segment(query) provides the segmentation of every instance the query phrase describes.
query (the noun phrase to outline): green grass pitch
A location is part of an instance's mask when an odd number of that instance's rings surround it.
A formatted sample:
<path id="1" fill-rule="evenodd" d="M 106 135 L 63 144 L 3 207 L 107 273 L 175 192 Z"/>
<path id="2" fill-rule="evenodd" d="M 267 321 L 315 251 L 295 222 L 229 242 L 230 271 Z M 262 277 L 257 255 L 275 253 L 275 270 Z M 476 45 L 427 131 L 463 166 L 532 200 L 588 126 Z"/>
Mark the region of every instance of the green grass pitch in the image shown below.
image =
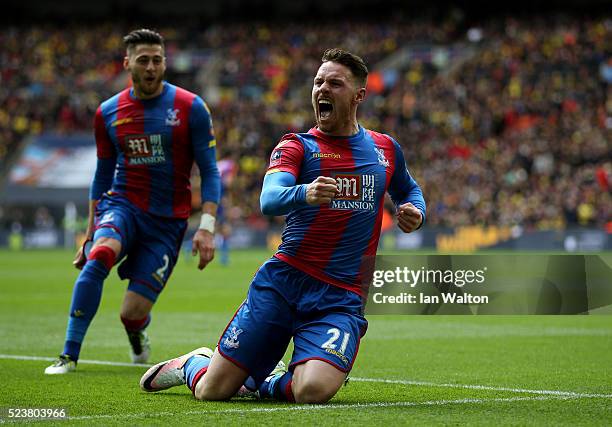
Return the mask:
<path id="1" fill-rule="evenodd" d="M 67 408 L 69 420 L 45 421 L 45 425 L 66 424 L 89 425 L 266 425 L 435 425 L 464 424 L 491 425 L 612 425 L 612 316 L 372 316 L 349 382 L 327 405 L 299 405 L 249 400 L 208 403 L 195 401 L 186 386 L 155 394 L 142 393 L 137 385 L 144 367 L 83 363 L 88 360 L 128 363 L 128 344 L 117 314 L 126 284 L 113 272 L 105 284 L 102 304 L 86 338 L 77 373 L 54 377 L 42 375 L 49 362 L 10 356 L 54 357 L 61 351 L 73 283 L 77 271 L 71 267 L 72 252 L 61 251 L 0 252 L 0 423 L 15 422 L 7 417 L 8 408 Z M 179 355 L 202 345 L 212 346 L 245 294 L 251 276 L 270 253 L 263 251 L 233 252 L 229 268 L 215 262 L 201 273 L 184 253 L 154 310 L 150 330 L 154 362 Z"/>

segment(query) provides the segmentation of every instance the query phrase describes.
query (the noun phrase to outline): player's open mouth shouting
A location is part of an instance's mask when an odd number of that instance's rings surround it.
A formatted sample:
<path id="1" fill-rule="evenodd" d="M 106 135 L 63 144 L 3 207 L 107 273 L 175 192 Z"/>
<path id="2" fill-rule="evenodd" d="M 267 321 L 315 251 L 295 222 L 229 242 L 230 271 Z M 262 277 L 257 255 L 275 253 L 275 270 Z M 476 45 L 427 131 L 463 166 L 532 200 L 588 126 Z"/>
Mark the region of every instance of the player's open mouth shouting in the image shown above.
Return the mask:
<path id="1" fill-rule="evenodd" d="M 318 106 L 318 115 L 320 120 L 323 121 L 330 119 L 334 109 L 333 104 L 330 99 L 322 98 L 320 99 L 319 99 L 317 104 Z"/>

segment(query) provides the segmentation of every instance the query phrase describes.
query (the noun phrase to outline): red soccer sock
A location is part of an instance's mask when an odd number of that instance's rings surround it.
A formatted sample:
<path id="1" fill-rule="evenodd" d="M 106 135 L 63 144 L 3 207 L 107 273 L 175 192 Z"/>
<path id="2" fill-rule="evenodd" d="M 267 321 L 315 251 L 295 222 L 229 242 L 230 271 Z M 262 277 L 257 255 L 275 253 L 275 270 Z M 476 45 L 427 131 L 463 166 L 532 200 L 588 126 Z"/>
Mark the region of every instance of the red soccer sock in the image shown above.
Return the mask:
<path id="1" fill-rule="evenodd" d="M 151 318 L 150 314 L 145 317 L 141 319 L 129 319 L 121 316 L 121 320 L 127 332 L 136 332 L 140 331 L 144 329 L 149 325 Z"/>
<path id="2" fill-rule="evenodd" d="M 285 372 L 282 376 L 271 379 L 268 386 L 267 395 L 268 395 L 280 401 L 295 402 L 295 398 L 292 391 L 292 382 L 293 372 Z M 261 387 L 260 390 L 261 393 Z"/>
<path id="3" fill-rule="evenodd" d="M 111 269 L 115 262 L 116 256 L 114 250 L 107 246 L 101 245 L 96 247 L 91 251 L 89 255 L 88 260 L 97 260 L 105 266 L 107 270 L 111 270 Z"/>

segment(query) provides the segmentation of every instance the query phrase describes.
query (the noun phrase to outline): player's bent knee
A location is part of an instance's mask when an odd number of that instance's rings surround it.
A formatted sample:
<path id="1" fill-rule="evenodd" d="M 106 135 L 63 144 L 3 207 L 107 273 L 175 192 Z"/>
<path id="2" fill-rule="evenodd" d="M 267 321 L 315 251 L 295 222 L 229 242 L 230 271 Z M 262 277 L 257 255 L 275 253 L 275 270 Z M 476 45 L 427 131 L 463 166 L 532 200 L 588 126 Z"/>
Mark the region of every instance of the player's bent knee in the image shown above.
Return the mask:
<path id="1" fill-rule="evenodd" d="M 292 383 L 292 390 L 296 403 L 302 403 L 319 404 L 328 402 L 337 392 L 341 386 L 329 382 L 322 378 L 311 378 L 303 379 L 303 380 L 297 383 Z"/>
<path id="2" fill-rule="evenodd" d="M 117 255 L 121 252 L 122 246 L 122 242 L 118 239 L 111 237 L 101 236 L 96 238 L 92 246 L 92 250 L 100 246 L 105 246 L 111 248 Z"/>
<path id="3" fill-rule="evenodd" d="M 234 396 L 247 378 L 248 373 L 220 355 L 216 349 L 206 373 L 195 386 L 194 395 L 198 400 L 210 400 L 214 401 L 227 400 Z"/>
<path id="4" fill-rule="evenodd" d="M 107 270 L 110 270 L 115 263 L 117 256 L 117 254 L 113 248 L 106 245 L 100 244 L 93 247 L 88 256 L 88 260 L 94 260 L 99 262 L 106 267 Z"/>
<path id="5" fill-rule="evenodd" d="M 207 400 L 216 400 L 212 394 L 210 392 L 208 387 L 206 387 L 206 382 L 204 378 L 202 378 L 196 385 L 194 390 L 193 391 L 194 397 L 198 400 L 204 401 Z"/>
<path id="6" fill-rule="evenodd" d="M 204 376 L 196 385 L 194 392 L 194 396 L 197 400 L 206 401 L 221 401 L 230 399 L 237 391 L 222 384 L 215 384 L 211 381 L 207 381 L 205 374 Z"/>
<path id="7" fill-rule="evenodd" d="M 338 391 L 346 379 L 346 373 L 323 361 L 317 360 L 310 360 L 295 367 L 292 384 L 292 392 L 296 402 L 301 403 L 325 403 L 331 399 Z"/>

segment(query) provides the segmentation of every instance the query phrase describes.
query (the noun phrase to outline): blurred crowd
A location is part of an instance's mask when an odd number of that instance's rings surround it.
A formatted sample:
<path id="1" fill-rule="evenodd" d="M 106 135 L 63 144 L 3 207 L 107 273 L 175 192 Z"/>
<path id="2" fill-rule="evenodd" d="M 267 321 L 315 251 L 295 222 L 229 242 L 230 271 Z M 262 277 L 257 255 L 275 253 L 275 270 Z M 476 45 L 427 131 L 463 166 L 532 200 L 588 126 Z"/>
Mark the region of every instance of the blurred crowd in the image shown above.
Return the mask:
<path id="1" fill-rule="evenodd" d="M 612 183 L 612 81 L 606 81 L 603 70 L 610 62 L 609 44 L 612 22 L 565 22 L 552 26 L 541 21 L 525 22 L 506 21 L 502 27 L 483 28 L 486 38 L 474 55 L 449 75 L 437 74 L 420 63 L 411 64 L 402 80 L 381 99 L 380 107 L 373 116 L 380 125 L 399 136 L 406 149 L 412 171 L 423 184 L 430 209 L 429 224 L 452 226 L 467 224 L 510 225 L 516 224 L 535 229 L 547 229 L 578 225 L 602 226 L 612 220 L 612 201 L 610 194 Z"/>
<path id="2" fill-rule="evenodd" d="M 32 28 L 3 28 L 0 33 L 0 165 L 27 136 L 49 131 L 63 133 L 90 129 L 97 104 L 112 91 L 111 81 L 122 71 L 123 48 L 120 31 L 110 31 L 110 27 L 101 27 L 94 29 L 78 28 L 36 27 Z"/>
<path id="3" fill-rule="evenodd" d="M 212 110 L 224 187 L 223 210 L 230 222 L 267 223 L 259 211 L 259 189 L 271 149 L 284 133 L 309 130 L 314 120 L 310 99 L 311 82 L 325 47 L 340 46 L 364 56 L 372 71 L 368 96 L 358 115 L 364 126 L 393 135 L 404 148 L 410 171 L 422 186 L 429 207 L 428 224 L 449 227 L 472 224 L 491 225 L 517 225 L 537 229 L 562 228 L 575 225 L 604 226 L 612 219 L 612 163 L 611 159 L 612 101 L 609 42 L 612 22 L 604 19 L 588 21 L 563 18 L 544 21 L 496 21 L 469 32 L 478 36 L 466 39 L 466 29 L 452 19 L 441 22 L 349 23 L 334 25 L 285 24 L 231 24 L 204 29 L 159 29 L 167 39 L 168 79 L 204 96 Z M 122 71 L 123 50 L 121 38 L 129 29 L 108 25 L 93 28 L 7 28 L 0 30 L 0 163 L 27 136 L 49 131 L 69 133 L 89 130 L 97 104 L 125 86 L 128 77 Z M 453 60 L 437 62 L 435 55 L 416 57 L 409 61 L 389 61 L 410 45 L 433 52 L 436 46 L 453 46 L 457 54 Z M 186 56 L 198 67 L 185 65 Z"/>

